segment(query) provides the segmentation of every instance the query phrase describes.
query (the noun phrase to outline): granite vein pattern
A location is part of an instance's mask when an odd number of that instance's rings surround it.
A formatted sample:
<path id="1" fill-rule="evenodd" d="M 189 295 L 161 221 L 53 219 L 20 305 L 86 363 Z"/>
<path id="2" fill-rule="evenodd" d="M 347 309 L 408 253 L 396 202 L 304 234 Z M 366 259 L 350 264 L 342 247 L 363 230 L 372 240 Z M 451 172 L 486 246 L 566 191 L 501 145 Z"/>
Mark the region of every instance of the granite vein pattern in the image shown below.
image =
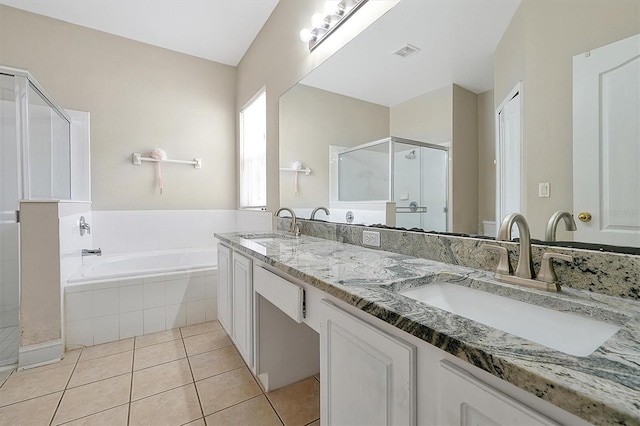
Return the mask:
<path id="1" fill-rule="evenodd" d="M 352 225 L 305 220 L 299 220 L 299 224 L 303 234 L 355 245 L 361 245 L 363 230 L 374 230 L 381 233 L 381 249 L 392 252 L 493 272 L 498 261 L 498 255 L 483 248 L 488 243 L 505 247 L 509 250 L 511 262 L 515 269 L 518 259 L 518 247 L 516 243 L 497 241 L 491 239 L 367 227 L 359 225 Z M 554 262 L 556 272 L 561 282 L 567 283 L 566 286 L 640 301 L 640 256 L 636 255 L 553 246 L 532 244 L 532 255 L 536 272 L 540 267 L 540 261 L 544 252 L 566 253 L 574 258 L 573 262 Z M 278 218 L 278 229 L 287 230 L 290 223 L 289 218 Z"/>
<path id="2" fill-rule="evenodd" d="M 640 424 L 640 302 L 583 290 L 568 288 L 557 294 L 495 282 L 490 272 L 396 253 L 381 251 L 304 235 L 297 238 L 282 238 L 272 235 L 270 239 L 256 240 L 242 238 L 241 233 L 215 235 L 221 242 L 262 261 L 380 319 L 594 424 Z M 621 329 L 589 356 L 578 358 L 400 295 L 398 291 L 443 279 L 456 284 L 476 288 L 503 296 L 557 310 L 616 324 Z"/>

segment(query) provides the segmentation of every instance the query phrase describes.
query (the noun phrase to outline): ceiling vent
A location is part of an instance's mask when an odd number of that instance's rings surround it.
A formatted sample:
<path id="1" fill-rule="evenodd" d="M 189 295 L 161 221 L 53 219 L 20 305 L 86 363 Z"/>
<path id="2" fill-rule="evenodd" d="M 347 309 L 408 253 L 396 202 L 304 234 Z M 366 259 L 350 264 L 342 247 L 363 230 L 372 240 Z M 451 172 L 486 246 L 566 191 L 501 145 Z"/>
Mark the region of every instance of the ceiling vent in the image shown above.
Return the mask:
<path id="1" fill-rule="evenodd" d="M 395 55 L 405 58 L 422 50 L 417 47 L 410 44 L 406 44 L 406 45 L 397 50 L 393 52 L 391 52 Z"/>

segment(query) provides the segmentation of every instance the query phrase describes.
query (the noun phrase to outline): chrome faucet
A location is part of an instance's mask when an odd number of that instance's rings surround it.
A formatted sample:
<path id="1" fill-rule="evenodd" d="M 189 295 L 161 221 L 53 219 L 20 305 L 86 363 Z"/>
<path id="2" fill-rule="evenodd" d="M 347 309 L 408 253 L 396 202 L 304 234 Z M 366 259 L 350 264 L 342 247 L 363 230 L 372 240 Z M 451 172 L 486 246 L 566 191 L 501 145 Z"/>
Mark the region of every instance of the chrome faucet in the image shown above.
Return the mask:
<path id="1" fill-rule="evenodd" d="M 276 213 L 275 214 L 276 217 L 281 217 L 279 216 L 282 211 L 286 211 L 290 213 L 292 220 L 289 232 L 292 235 L 298 236 L 300 235 L 300 231 L 299 227 L 297 223 L 297 218 L 294 211 L 292 209 L 285 207 L 281 207 L 283 208 L 278 209 Z"/>
<path id="2" fill-rule="evenodd" d="M 547 224 L 545 235 L 545 241 L 556 241 L 556 233 L 557 227 L 561 219 L 565 220 L 564 221 L 565 225 L 567 231 L 577 231 L 576 223 L 571 213 L 564 211 L 555 211 L 551 216 Z"/>
<path id="3" fill-rule="evenodd" d="M 525 218 L 520 213 L 512 213 L 504 218 L 500 227 L 496 241 L 506 241 L 511 240 L 513 224 L 517 224 L 520 235 L 520 252 L 515 275 L 512 272 L 508 251 L 505 247 L 494 245 L 484 245 L 485 248 L 496 252 L 500 255 L 499 262 L 496 272 L 496 279 L 503 282 L 531 287 L 551 291 L 560 291 L 561 288 L 553 268 L 552 259 L 557 259 L 564 260 L 569 262 L 573 261 L 573 257 L 565 254 L 548 252 L 543 254 L 541 264 L 540 272 L 537 278 L 535 278 L 531 253 L 530 231 Z"/>
<path id="4" fill-rule="evenodd" d="M 81 253 L 83 257 L 86 256 L 93 256 L 93 255 L 97 256 L 101 256 L 102 254 L 101 248 L 96 248 L 98 249 L 82 249 L 82 251 Z"/>
<path id="5" fill-rule="evenodd" d="M 315 220 L 315 215 L 319 210 L 323 210 L 326 215 L 329 216 L 330 214 L 329 210 L 325 207 L 316 207 L 312 212 L 310 218 L 310 220 Z"/>
<path id="6" fill-rule="evenodd" d="M 85 234 L 86 233 L 91 234 L 91 229 L 90 225 L 86 222 L 84 216 L 81 216 L 79 220 L 79 224 L 80 236 L 84 236 Z"/>
<path id="7" fill-rule="evenodd" d="M 512 237 L 512 228 L 515 223 L 518 227 L 520 239 L 520 247 L 518 263 L 514 275 L 521 278 L 530 279 L 534 277 L 533 262 L 532 263 L 531 251 L 530 232 L 528 224 L 524 216 L 518 213 L 513 213 L 506 216 L 502 222 L 496 240 L 501 241 L 509 241 Z"/>

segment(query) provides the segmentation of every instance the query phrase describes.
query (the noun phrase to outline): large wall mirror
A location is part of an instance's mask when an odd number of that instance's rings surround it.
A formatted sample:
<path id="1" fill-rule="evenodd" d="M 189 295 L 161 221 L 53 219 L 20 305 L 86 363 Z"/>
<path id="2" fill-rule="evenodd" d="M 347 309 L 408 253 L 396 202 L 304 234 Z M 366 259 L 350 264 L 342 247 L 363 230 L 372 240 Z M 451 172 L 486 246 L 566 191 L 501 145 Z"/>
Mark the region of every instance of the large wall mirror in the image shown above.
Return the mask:
<path id="1" fill-rule="evenodd" d="M 519 210 L 528 219 L 533 239 L 545 240 L 548 221 L 558 211 L 570 212 L 577 222 L 576 231 L 568 231 L 560 220 L 555 240 L 640 248 L 640 0 L 403 0 L 280 98 L 280 205 L 294 208 L 299 216 L 308 218 L 315 206 L 330 207 L 330 217 L 319 211 L 317 219 L 367 225 L 376 223 L 435 231 L 495 236 L 496 224 L 504 214 Z M 370 201 L 345 194 L 375 193 Z"/>

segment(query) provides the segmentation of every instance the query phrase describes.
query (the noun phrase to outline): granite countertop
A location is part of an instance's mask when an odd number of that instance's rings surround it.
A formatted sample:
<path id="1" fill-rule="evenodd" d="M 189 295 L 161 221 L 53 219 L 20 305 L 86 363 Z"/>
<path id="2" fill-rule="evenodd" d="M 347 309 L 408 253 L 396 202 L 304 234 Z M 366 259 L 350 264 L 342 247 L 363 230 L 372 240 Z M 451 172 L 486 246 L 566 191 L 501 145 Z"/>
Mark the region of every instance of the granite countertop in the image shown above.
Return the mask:
<path id="1" fill-rule="evenodd" d="M 264 240 L 246 239 L 247 233 L 215 234 L 219 240 L 378 318 L 594 424 L 640 424 L 640 302 L 566 287 L 558 294 L 496 282 L 492 273 L 464 267 L 307 236 L 273 238 Z M 457 284 L 473 287 L 526 302 L 615 324 L 622 328 L 594 352 L 586 357 L 573 356 L 422 303 L 398 294 L 399 290 L 428 283 L 445 273 Z"/>

